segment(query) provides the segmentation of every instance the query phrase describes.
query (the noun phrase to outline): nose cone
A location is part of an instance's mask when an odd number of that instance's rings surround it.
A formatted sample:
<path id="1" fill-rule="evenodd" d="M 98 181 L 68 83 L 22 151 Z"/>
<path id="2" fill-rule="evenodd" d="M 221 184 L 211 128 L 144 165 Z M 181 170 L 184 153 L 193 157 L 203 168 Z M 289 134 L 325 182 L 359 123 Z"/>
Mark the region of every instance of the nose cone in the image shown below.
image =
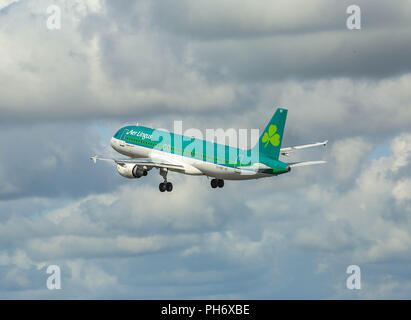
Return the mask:
<path id="1" fill-rule="evenodd" d="M 111 146 L 114 150 L 115 148 L 115 141 L 114 137 L 112 137 L 110 143 Z"/>

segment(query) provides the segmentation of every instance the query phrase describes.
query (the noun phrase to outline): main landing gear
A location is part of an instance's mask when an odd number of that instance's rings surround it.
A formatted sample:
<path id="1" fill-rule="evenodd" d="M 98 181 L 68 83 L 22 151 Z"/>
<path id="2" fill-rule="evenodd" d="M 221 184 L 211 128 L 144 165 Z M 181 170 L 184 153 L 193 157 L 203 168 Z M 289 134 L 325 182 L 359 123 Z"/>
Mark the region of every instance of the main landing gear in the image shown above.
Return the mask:
<path id="1" fill-rule="evenodd" d="M 159 186 L 159 191 L 162 192 L 166 192 L 164 191 L 171 192 L 173 189 L 173 185 L 171 182 L 167 182 L 167 175 L 168 171 L 169 170 L 161 168 L 163 169 L 160 169 L 160 175 L 163 177 L 164 181 L 165 182 L 160 183 Z"/>
<path id="2" fill-rule="evenodd" d="M 224 180 L 220 179 L 212 179 L 211 182 L 211 186 L 213 189 L 218 188 L 216 187 L 223 188 L 224 186 Z"/>
<path id="3" fill-rule="evenodd" d="M 164 191 L 171 192 L 173 189 L 173 184 L 170 182 L 164 182 L 159 184 L 159 188 L 160 192 L 166 192 Z"/>

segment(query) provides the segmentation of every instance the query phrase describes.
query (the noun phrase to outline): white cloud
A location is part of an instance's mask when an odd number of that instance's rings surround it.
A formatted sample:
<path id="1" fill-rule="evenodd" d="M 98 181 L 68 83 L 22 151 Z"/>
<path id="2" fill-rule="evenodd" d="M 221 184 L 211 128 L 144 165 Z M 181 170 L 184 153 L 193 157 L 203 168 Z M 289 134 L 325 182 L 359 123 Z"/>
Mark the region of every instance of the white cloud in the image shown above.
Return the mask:
<path id="1" fill-rule="evenodd" d="M 395 174 L 398 170 L 396 164 L 400 162 L 402 166 L 409 164 L 410 159 L 404 160 L 404 149 L 397 147 L 410 139 L 411 135 L 402 135 L 394 139 L 390 144 L 392 152 L 389 156 L 378 159 L 368 159 L 351 188 L 345 191 L 339 192 L 335 191 L 328 195 L 328 201 L 319 208 L 320 212 L 313 221 L 317 223 L 313 229 L 304 227 L 299 230 L 296 240 L 297 244 L 303 247 L 307 246 L 321 250 L 335 250 L 342 244 L 348 245 L 347 249 L 352 250 L 352 257 L 358 261 L 365 263 L 376 262 L 389 262 L 392 258 L 408 261 L 411 253 L 411 237 L 409 236 L 411 228 L 411 222 L 408 217 L 409 209 L 406 201 L 396 203 L 395 200 L 407 200 L 406 192 L 408 184 L 405 179 L 399 180 Z M 321 194 L 324 190 L 317 187 L 316 192 Z M 312 195 L 307 200 L 312 199 Z"/>
<path id="2" fill-rule="evenodd" d="M 332 157 L 335 162 L 335 166 L 333 168 L 334 173 L 337 179 L 342 181 L 350 179 L 354 174 L 358 175 L 362 167 L 362 162 L 369 154 L 372 148 L 372 146 L 361 138 L 346 138 L 348 139 L 341 140 L 337 142 L 332 145 Z"/>
<path id="3" fill-rule="evenodd" d="M 114 20 L 110 22 L 104 14 L 106 9 L 103 3 L 94 1 L 87 2 L 81 1 L 57 2 L 63 9 L 63 28 L 58 31 L 50 31 L 45 26 L 47 1 L 27 2 L 18 8 L 14 8 L 3 17 L 4 22 L 0 28 L 0 45 L 3 49 L 0 64 L 0 71 L 4 80 L 0 89 L 0 112 L 9 117 L 22 117 L 57 118 L 103 115 L 117 116 L 132 113 L 146 112 L 163 107 L 167 110 L 184 110 L 188 108 L 207 109 L 229 104 L 234 100 L 234 89 L 228 85 L 208 83 L 201 74 L 192 70 L 186 65 L 184 56 L 179 58 L 170 50 L 162 48 L 166 42 L 162 36 L 151 30 L 143 28 L 132 34 L 122 34 Z M 88 16 L 93 17 L 101 16 L 104 21 L 104 33 L 101 28 L 89 38 L 84 34 L 94 27 L 88 24 Z"/>
<path id="4" fill-rule="evenodd" d="M 118 286 L 118 280 L 116 276 L 108 273 L 94 263 L 88 263 L 77 259 L 67 262 L 67 266 L 69 269 L 71 274 L 70 279 L 64 279 L 67 286 L 62 289 L 64 290 L 69 289 L 69 285 L 67 284 L 68 280 L 71 286 L 75 286 L 78 291 L 80 295 L 86 298 L 90 294 L 98 295 L 106 290 L 109 290 L 114 287 Z M 61 285 L 64 286 L 64 283 Z"/>
<path id="5" fill-rule="evenodd" d="M 7 7 L 12 4 L 21 1 L 19 0 L 0 0 L 0 10 L 1 10 Z"/>
<path id="6" fill-rule="evenodd" d="M 402 200 L 411 200 L 411 179 L 403 179 L 399 181 L 398 182 L 393 189 L 393 196 L 397 199 L 401 201 Z"/>

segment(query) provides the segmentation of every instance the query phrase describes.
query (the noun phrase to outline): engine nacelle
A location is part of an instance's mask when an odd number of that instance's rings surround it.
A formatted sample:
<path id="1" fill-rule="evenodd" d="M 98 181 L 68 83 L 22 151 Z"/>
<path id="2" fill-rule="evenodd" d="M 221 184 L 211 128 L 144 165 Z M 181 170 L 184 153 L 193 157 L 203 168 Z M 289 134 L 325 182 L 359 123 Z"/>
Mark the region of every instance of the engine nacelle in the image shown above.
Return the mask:
<path id="1" fill-rule="evenodd" d="M 126 164 L 122 165 L 117 165 L 117 170 L 120 175 L 126 178 L 131 179 L 139 178 L 147 175 L 147 169 L 144 167 L 139 166 L 134 164 Z"/>

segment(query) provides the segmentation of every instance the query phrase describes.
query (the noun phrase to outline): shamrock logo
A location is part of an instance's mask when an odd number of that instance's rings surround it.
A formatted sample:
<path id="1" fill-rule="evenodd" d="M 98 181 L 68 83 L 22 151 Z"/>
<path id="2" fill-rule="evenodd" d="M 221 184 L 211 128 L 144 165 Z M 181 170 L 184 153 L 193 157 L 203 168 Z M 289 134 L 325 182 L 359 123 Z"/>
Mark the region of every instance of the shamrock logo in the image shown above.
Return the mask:
<path id="1" fill-rule="evenodd" d="M 268 143 L 270 143 L 274 146 L 278 146 L 280 143 L 280 135 L 276 133 L 277 131 L 277 126 L 275 125 L 270 125 L 268 132 L 269 133 L 265 132 L 262 139 L 262 142 L 265 143 L 265 149 L 268 145 Z"/>

